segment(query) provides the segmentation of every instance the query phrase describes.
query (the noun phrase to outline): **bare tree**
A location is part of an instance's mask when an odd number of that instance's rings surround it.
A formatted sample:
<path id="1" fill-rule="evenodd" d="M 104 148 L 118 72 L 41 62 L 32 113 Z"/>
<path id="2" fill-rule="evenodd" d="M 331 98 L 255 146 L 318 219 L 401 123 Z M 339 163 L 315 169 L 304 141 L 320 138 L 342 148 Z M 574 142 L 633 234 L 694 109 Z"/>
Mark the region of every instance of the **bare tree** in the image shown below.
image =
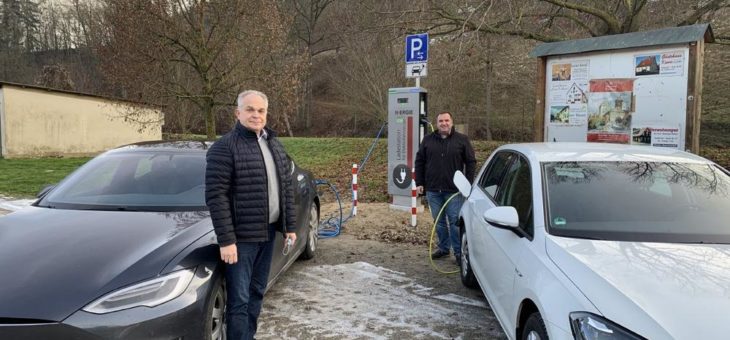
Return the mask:
<path id="1" fill-rule="evenodd" d="M 667 26 L 667 15 L 649 15 L 662 10 L 676 11 L 677 7 L 691 9 L 682 13 L 681 17 L 673 17 L 673 22 L 669 25 L 687 25 L 710 20 L 714 13 L 730 6 L 730 0 L 714 0 L 692 1 L 686 0 L 664 1 L 634 0 L 540 0 L 526 1 L 504 0 L 486 0 L 454 2 L 438 0 L 425 0 L 427 4 L 422 11 L 427 15 L 417 17 L 414 21 L 420 22 L 421 28 L 440 34 L 474 31 L 492 34 L 520 36 L 524 38 L 547 42 L 587 36 L 591 37 L 632 32 L 657 25 L 655 19 L 661 18 L 662 26 Z"/>
<path id="2" fill-rule="evenodd" d="M 308 132 L 311 126 L 311 113 L 312 109 L 314 78 L 316 75 L 312 73 L 313 58 L 321 54 L 337 48 L 332 37 L 333 35 L 331 21 L 326 20 L 325 11 L 338 1 L 336 0 L 285 0 L 286 7 L 293 17 L 292 28 L 293 39 L 301 46 L 300 53 L 306 57 L 306 66 L 303 72 L 305 72 L 301 96 L 304 97 L 299 108 L 299 117 L 303 122 L 303 128 Z"/>
<path id="3" fill-rule="evenodd" d="M 264 0 L 205 1 L 201 0 L 139 0 L 117 1 L 107 0 L 106 5 L 105 20 L 109 28 L 107 40 L 101 47 L 103 63 L 110 78 L 122 84 L 127 98 L 156 102 L 160 99 L 190 101 L 204 117 L 206 135 L 211 139 L 216 137 L 216 108 L 234 105 L 235 93 L 246 87 L 260 87 L 273 84 L 270 80 L 273 65 L 285 57 L 285 26 L 276 2 Z"/>
<path id="4" fill-rule="evenodd" d="M 57 64 L 44 66 L 41 74 L 36 80 L 36 84 L 46 87 L 60 89 L 69 91 L 74 90 L 74 86 L 73 82 L 70 77 L 68 72 L 65 68 Z"/>
<path id="5" fill-rule="evenodd" d="M 0 5 L 0 76 L 2 80 L 31 83 L 33 78 L 32 73 L 33 68 L 27 56 L 30 52 L 36 51 L 39 47 L 39 37 L 40 13 L 38 0 L 1 0 Z"/>
<path id="6" fill-rule="evenodd" d="M 352 134 L 360 136 L 375 130 L 386 121 L 387 111 L 388 88 L 406 86 L 403 46 L 404 30 L 392 24 L 397 19 L 385 17 L 379 13 L 401 11 L 409 5 L 407 3 L 388 1 L 372 1 L 368 2 L 344 1 L 334 4 L 331 8 L 331 25 L 338 29 L 332 37 L 338 49 L 333 53 L 325 53 L 318 60 L 329 81 L 326 87 L 327 98 L 323 98 L 317 101 L 317 105 L 325 111 L 345 119 L 338 124 L 338 132 L 348 131 Z"/>

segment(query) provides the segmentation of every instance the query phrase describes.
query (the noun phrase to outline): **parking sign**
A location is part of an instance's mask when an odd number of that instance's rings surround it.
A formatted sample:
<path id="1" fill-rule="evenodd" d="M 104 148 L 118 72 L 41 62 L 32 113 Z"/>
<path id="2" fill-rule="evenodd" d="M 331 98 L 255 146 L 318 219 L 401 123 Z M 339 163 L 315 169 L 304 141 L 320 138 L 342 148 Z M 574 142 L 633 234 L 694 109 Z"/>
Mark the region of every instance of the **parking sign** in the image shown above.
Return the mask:
<path id="1" fill-rule="evenodd" d="M 427 32 L 423 34 L 419 34 L 411 35 L 406 36 L 406 49 L 405 51 L 406 63 L 422 63 L 428 61 L 428 43 L 429 41 Z"/>

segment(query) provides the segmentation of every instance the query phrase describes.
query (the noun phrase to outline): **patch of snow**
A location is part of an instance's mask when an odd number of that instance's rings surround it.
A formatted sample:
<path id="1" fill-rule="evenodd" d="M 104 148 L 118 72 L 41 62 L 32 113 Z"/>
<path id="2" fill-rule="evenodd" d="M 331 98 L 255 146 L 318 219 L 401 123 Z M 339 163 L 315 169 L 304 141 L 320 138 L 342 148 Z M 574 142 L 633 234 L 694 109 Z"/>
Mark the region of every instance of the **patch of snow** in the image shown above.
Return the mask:
<path id="1" fill-rule="evenodd" d="M 501 332 L 485 330 L 487 322 L 491 317 L 486 303 L 453 294 L 437 294 L 434 289 L 417 283 L 403 273 L 363 262 L 345 264 L 313 266 L 300 271 L 290 271 L 267 293 L 256 338 L 294 339 L 301 338 L 367 338 L 371 339 L 414 338 L 460 339 L 478 334 L 491 337 L 499 337 Z"/>
<path id="2" fill-rule="evenodd" d="M 11 198 L 0 197 L 0 209 L 12 211 L 16 211 L 28 206 L 33 203 L 36 199 L 25 199 L 15 200 Z"/>

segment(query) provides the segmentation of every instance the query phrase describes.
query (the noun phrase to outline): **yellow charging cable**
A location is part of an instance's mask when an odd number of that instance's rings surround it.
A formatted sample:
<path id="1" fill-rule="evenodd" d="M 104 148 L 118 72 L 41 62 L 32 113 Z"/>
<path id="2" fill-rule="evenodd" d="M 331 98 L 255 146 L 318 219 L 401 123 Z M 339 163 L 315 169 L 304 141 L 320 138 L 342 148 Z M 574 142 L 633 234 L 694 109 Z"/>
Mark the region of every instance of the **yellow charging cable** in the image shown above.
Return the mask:
<path id="1" fill-rule="evenodd" d="M 429 257 L 431 265 L 437 272 L 444 274 L 452 274 L 459 273 L 460 269 L 455 271 L 445 271 L 440 269 L 435 263 L 432 256 L 433 242 L 436 229 L 438 222 L 440 219 L 443 212 L 453 198 L 461 194 L 458 192 L 449 197 L 446 201 L 442 206 L 438 214 L 436 220 L 435 218 L 434 223 L 429 241 Z"/>

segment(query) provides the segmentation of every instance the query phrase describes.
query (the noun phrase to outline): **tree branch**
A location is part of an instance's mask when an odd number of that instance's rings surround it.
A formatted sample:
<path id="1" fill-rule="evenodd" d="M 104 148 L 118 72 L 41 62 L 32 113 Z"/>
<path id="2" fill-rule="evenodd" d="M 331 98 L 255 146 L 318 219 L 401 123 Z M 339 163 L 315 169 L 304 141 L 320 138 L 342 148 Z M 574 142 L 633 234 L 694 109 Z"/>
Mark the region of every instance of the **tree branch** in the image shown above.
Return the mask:
<path id="1" fill-rule="evenodd" d="M 703 16 L 708 13 L 716 11 L 724 7 L 730 6 L 730 4 L 726 3 L 725 4 L 726 0 L 713 0 L 700 7 L 699 7 L 686 18 L 677 25 L 682 26 L 695 24 L 701 20 Z"/>
<path id="2" fill-rule="evenodd" d="M 539 0 L 551 4 L 569 9 L 588 14 L 597 18 L 606 23 L 609 29 L 609 33 L 621 33 L 621 25 L 615 16 L 608 12 L 592 7 L 570 2 L 566 1 L 558 0 Z"/>
<path id="3" fill-rule="evenodd" d="M 517 29 L 502 29 L 486 25 L 478 25 L 474 23 L 457 16 L 452 16 L 444 11 L 436 11 L 436 14 L 440 16 L 441 18 L 452 22 L 459 27 L 467 28 L 471 31 L 478 31 L 483 33 L 511 35 L 544 42 L 552 42 L 564 40 L 566 39 L 562 37 L 558 37 Z"/>

